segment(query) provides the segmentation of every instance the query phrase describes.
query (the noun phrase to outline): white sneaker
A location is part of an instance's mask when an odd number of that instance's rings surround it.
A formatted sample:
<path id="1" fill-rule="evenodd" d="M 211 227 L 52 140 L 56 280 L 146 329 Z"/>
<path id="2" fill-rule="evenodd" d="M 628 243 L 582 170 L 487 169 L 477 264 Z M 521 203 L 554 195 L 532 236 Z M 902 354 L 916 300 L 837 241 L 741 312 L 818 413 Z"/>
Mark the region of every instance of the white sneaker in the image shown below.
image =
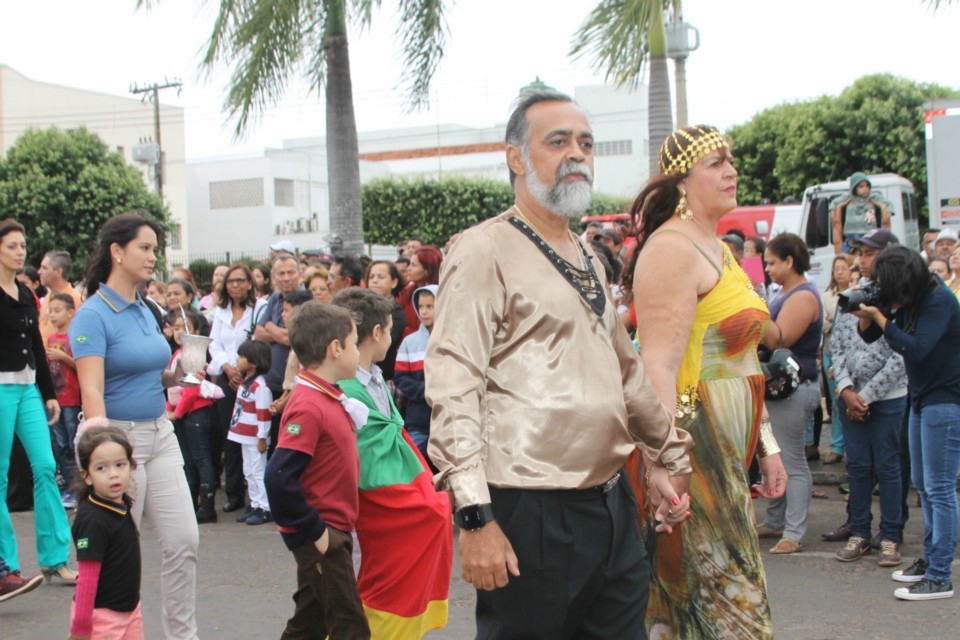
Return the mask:
<path id="1" fill-rule="evenodd" d="M 891 578 L 895 581 L 906 583 L 913 583 L 920 582 L 923 578 L 928 567 L 928 563 L 922 558 L 917 558 L 908 568 L 895 571 L 891 574 Z"/>
<path id="2" fill-rule="evenodd" d="M 921 579 L 921 580 L 907 587 L 902 587 L 895 590 L 894 594 L 896 598 L 904 600 L 926 600 L 946 598 L 951 598 L 954 594 L 952 583 L 948 581 L 940 582 L 928 579 Z"/>

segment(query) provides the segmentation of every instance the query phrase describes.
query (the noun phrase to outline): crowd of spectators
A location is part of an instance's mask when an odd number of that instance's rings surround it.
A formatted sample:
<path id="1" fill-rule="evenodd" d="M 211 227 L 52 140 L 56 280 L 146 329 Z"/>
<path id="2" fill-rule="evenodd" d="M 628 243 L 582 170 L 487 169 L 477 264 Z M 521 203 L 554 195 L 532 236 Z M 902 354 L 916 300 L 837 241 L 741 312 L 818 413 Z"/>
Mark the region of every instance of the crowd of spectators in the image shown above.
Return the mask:
<path id="1" fill-rule="evenodd" d="M 758 539 L 775 538 L 771 554 L 802 553 L 813 486 L 809 461 L 819 456 L 819 432 L 829 423 L 830 445 L 823 464 L 847 464 L 848 520 L 822 537 L 841 543 L 835 559 L 853 563 L 878 548 L 878 566 L 899 567 L 911 483 L 919 494 L 926 532 L 923 556 L 892 574 L 898 599 L 921 600 L 953 596 L 950 568 L 958 538 L 956 482 L 960 450 L 960 244 L 953 229 L 927 230 L 921 254 L 901 246 L 890 230 L 887 204 L 874 200 L 864 175 L 854 174 L 849 197 L 833 214 L 837 252 L 826 291 L 811 282 L 810 251 L 797 234 L 750 238 L 735 228 L 717 241 L 717 224 L 736 204 L 736 171 L 728 145 L 713 127 L 689 127 L 671 135 L 661 148 L 661 174 L 647 183 L 634 203 L 630 224 L 590 223 L 579 237 L 551 206 L 581 202 L 592 178 L 592 137 L 581 131 L 554 168 L 553 192 L 537 180 L 546 152 L 530 157 L 530 128 L 553 122 L 581 128 L 586 118 L 569 99 L 552 93 L 527 103 L 508 132 L 508 157 L 518 203 L 498 218 L 451 237 L 442 249 L 411 236 L 391 261 L 297 249 L 288 239 L 272 244 L 266 262 L 217 264 L 202 288 L 185 266 L 156 279 L 163 229 L 141 210 L 105 222 L 81 285 L 72 287 L 70 254 L 50 250 L 36 269 L 25 265 L 26 229 L 11 219 L 0 222 L 0 488 L 5 494 L 15 433 L 34 473 L 38 557 L 44 577 L 76 585 L 84 608 L 100 595 L 99 566 L 83 552 L 80 575 L 70 567 L 68 511 L 80 507 L 85 532 L 92 499 L 122 484 L 112 508 L 138 528 L 145 517 L 160 532 L 163 629 L 168 638 L 195 638 L 199 526 L 218 523 L 216 493 L 223 488 L 222 512 L 250 526 L 275 521 L 298 566 L 298 589 L 285 637 L 305 633 L 318 615 L 331 625 L 326 592 L 336 582 L 346 627 L 358 636 L 396 627 L 399 599 L 416 609 L 410 638 L 443 625 L 452 551 L 451 497 L 463 531 L 516 507 L 514 489 L 543 496 L 558 488 L 625 502 L 615 537 L 641 562 L 644 552 L 633 541 L 637 494 L 644 535 L 668 534 L 696 513 L 682 540 L 656 549 L 657 562 L 683 569 L 654 572 L 648 627 L 703 632 L 743 624 L 753 637 L 773 637 Z M 478 428 L 463 436 L 463 401 L 508 416 L 542 409 L 566 433 L 582 428 L 551 389 L 524 401 L 500 372 L 535 367 L 557 368 L 554 349 L 577 355 L 589 340 L 598 351 L 570 376 L 609 377 L 606 400 L 580 398 L 619 440 L 613 451 L 591 450 L 611 472 L 582 486 L 567 486 L 586 463 L 560 452 L 572 473 L 554 468 L 541 441 Z M 505 527 L 485 534 L 502 551 L 499 566 L 475 562 L 489 548 L 467 537 L 464 578 L 487 593 L 519 576 L 510 543 L 524 531 Z M 123 482 L 92 482 L 91 448 L 78 469 L 75 439 L 101 428 L 123 452 Z M 0 504 L 0 586 L 15 595 L 36 587 L 37 580 L 21 577 L 7 502 Z M 523 598 L 480 593 L 480 628 L 496 626 L 499 615 L 521 622 L 530 618 Z M 717 562 L 724 564 L 726 586 L 698 590 L 696 605 L 664 596 L 691 582 L 707 584 Z M 579 324 L 543 307 L 543 293 L 555 285 L 554 293 L 590 318 Z M 399 504 L 428 544 L 393 542 Z M 529 282 L 543 274 L 517 266 L 543 257 L 564 277 L 539 290 Z M 516 447 L 561 478 L 518 468 L 504 451 Z M 194 343 L 206 347 L 206 365 L 185 372 Z M 752 522 L 751 496 L 771 499 L 762 522 Z M 504 465 L 477 457 L 495 439 Z M 544 576 L 523 597 L 559 587 Z M 75 612 L 73 636 L 88 630 L 89 619 Z M 872 527 L 873 492 L 879 493 L 879 529 Z M 550 546 L 540 539 L 522 541 L 526 553 Z M 689 268 L 659 271 L 678 255 Z M 486 497 L 490 504 L 465 502 L 463 491 Z M 486 486 L 480 466 L 504 481 Z M 729 604 L 752 601 L 749 617 Z M 332 450 L 343 463 L 331 479 Z M 747 479 L 755 453 L 756 485 Z M 541 427 L 527 417 L 517 429 Z M 591 527 L 571 524 L 571 536 Z M 340 627 L 321 627 L 336 638 Z"/>

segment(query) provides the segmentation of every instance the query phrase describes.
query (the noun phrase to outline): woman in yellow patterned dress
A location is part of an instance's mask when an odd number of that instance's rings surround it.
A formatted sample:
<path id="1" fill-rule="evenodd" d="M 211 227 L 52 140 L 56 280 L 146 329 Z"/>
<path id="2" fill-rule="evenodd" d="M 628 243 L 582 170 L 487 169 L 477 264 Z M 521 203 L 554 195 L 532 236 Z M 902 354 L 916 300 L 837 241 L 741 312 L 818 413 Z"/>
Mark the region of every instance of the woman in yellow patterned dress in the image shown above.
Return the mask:
<path id="1" fill-rule="evenodd" d="M 655 534 L 651 512 L 641 507 L 641 527 L 656 541 L 647 622 L 650 638 L 769 638 L 773 636 L 764 575 L 754 524 L 746 470 L 755 451 L 759 453 L 766 497 L 782 496 L 786 477 L 764 407 L 764 379 L 755 351 L 769 320 L 768 309 L 728 250 L 716 237 L 717 222 L 736 205 L 737 174 L 728 145 L 715 128 L 699 126 L 677 130 L 662 144 L 660 155 L 661 175 L 649 180 L 631 208 L 641 241 L 625 284 L 633 290 L 637 316 L 637 336 L 647 373 L 663 404 L 676 412 L 678 427 L 688 430 L 696 443 L 690 457 L 694 468 L 689 487 L 676 487 L 678 494 L 689 490 L 693 516 L 671 535 Z M 640 505 L 645 492 L 642 460 L 631 472 Z"/>

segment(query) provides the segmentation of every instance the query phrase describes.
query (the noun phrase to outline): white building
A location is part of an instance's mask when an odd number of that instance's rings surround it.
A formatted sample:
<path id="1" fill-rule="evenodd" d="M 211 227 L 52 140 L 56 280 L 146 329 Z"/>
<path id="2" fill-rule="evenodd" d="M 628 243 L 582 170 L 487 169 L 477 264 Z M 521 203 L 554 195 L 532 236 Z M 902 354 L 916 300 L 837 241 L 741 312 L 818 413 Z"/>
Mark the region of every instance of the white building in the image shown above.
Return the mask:
<path id="1" fill-rule="evenodd" d="M 128 163 L 140 169 L 148 186 L 155 189 L 152 166 L 134 162 L 133 153 L 140 142 L 155 137 L 154 106 L 133 96 L 123 97 L 40 82 L 28 78 L 7 66 L 0 64 L 0 158 L 27 128 L 45 129 L 54 126 L 62 130 L 84 127 L 102 138 L 109 148 L 121 154 Z M 187 209 L 187 186 L 185 156 L 184 113 L 181 107 L 160 105 L 161 132 L 164 160 L 162 175 L 164 200 L 170 211 L 174 228 L 168 240 L 168 260 L 175 264 L 185 261 L 189 248 L 186 237 L 182 232 L 186 225 Z"/>
<path id="2" fill-rule="evenodd" d="M 244 256 L 263 257 L 269 244 L 288 238 L 300 250 L 326 247 L 329 231 L 325 138 L 319 137 L 284 140 L 282 148 L 266 150 L 262 157 L 189 162 L 188 172 L 190 259 L 205 258 L 216 261 Z M 505 157 L 505 122 L 486 128 L 473 128 L 455 124 L 358 133 L 361 182 L 383 174 L 401 178 L 437 178 L 454 175 L 509 180 Z M 647 120 L 647 91 L 642 84 L 636 92 L 605 86 L 576 87 L 574 98 L 589 114 L 595 138 L 595 191 L 627 197 L 635 195 L 648 177 Z"/>
<path id="3" fill-rule="evenodd" d="M 260 157 L 200 161 L 188 163 L 188 234 L 191 239 L 190 260 L 204 258 L 213 261 L 234 261 L 240 257 L 264 258 L 270 244 L 288 238 L 300 251 L 328 246 L 329 218 L 326 155 L 322 148 L 298 150 L 269 149 Z M 367 180 L 382 169 L 373 163 L 361 162 L 361 180 Z"/>

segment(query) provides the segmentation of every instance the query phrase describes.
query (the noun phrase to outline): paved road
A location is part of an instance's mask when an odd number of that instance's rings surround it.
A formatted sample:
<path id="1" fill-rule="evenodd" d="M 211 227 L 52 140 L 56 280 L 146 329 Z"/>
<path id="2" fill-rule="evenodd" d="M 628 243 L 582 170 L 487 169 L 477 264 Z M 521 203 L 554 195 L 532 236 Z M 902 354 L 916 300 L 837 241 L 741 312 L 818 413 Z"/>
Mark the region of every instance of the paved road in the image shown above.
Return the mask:
<path id="1" fill-rule="evenodd" d="M 952 639 L 960 638 L 960 598 L 918 603 L 894 600 L 892 593 L 897 585 L 889 579 L 890 570 L 877 567 L 874 555 L 847 565 L 832 559 L 839 543 L 823 543 L 818 536 L 844 520 L 844 504 L 834 485 L 820 484 L 829 496 L 827 500 L 813 500 L 805 551 L 788 557 L 764 554 L 777 639 L 798 640 L 854 639 L 901 640 L 905 638 Z M 198 613 L 202 639 L 277 639 L 287 616 L 293 611 L 290 596 L 295 586 L 293 563 L 273 527 L 236 524 L 231 518 L 218 524 L 201 526 L 201 552 L 198 585 Z M 72 588 L 59 585 L 44 585 L 35 592 L 0 605 L 0 636 L 3 640 L 64 638 L 69 625 L 68 611 Z M 142 601 L 147 637 L 161 638 L 159 595 L 159 554 L 155 533 L 148 525 L 141 534 L 144 562 Z M 473 638 L 474 590 L 463 582 L 455 565 L 450 600 L 450 622 L 446 629 L 428 634 L 428 640 Z M 32 513 L 17 513 L 12 515 L 20 544 L 22 566 L 29 572 L 36 569 Z M 918 509 L 914 511 L 906 532 L 904 556 L 908 563 L 921 550 L 922 528 Z M 815 478 L 822 483 L 836 480 L 836 466 L 825 468 L 813 463 Z M 960 563 L 953 563 L 960 588 Z M 763 501 L 758 501 L 757 510 L 763 512 Z"/>

